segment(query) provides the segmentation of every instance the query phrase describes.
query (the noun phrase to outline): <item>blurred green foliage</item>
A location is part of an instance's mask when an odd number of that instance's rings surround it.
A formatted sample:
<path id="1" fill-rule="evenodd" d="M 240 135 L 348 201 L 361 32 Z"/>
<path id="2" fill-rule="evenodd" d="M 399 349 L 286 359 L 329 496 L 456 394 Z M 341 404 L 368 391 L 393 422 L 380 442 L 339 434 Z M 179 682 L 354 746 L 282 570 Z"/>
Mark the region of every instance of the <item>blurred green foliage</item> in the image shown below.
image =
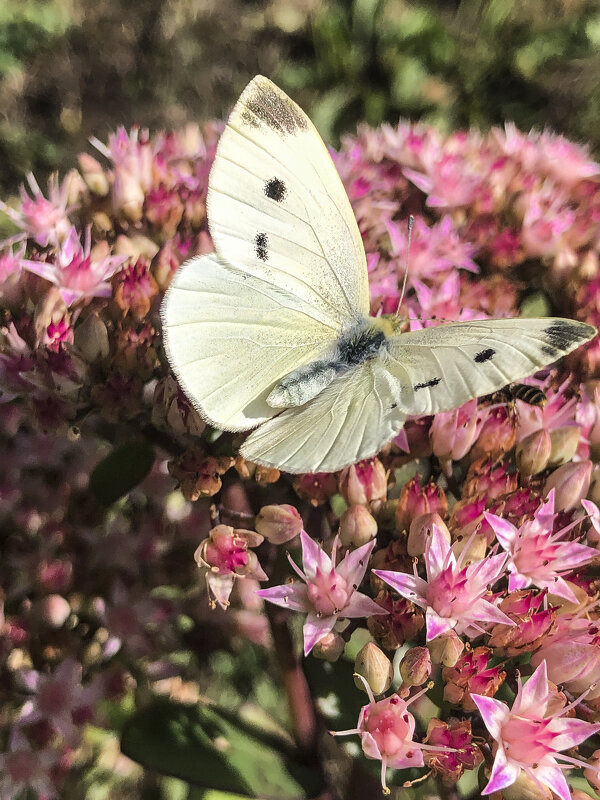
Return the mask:
<path id="1" fill-rule="evenodd" d="M 322 133 L 333 139 L 362 119 L 375 126 L 402 116 L 426 120 L 446 130 L 473 125 L 483 128 L 512 119 L 523 130 L 548 125 L 577 139 L 600 145 L 600 80 L 600 4 L 594 0 L 466 0 L 459 2 L 407 2 L 403 0 L 337 0 L 322 5 L 311 15 L 310 26 L 302 35 L 297 57 L 289 59 L 281 68 L 282 82 L 289 91 L 310 88 L 319 96 L 311 112 Z"/>
<path id="2" fill-rule="evenodd" d="M 331 143 L 363 119 L 373 125 L 402 116 L 423 119 L 446 129 L 471 125 L 483 127 L 513 119 L 522 129 L 548 126 L 600 149 L 600 0 L 327 0 L 142 0 L 136 3 L 120 0 L 5 0 L 0 7 L 0 195 L 14 190 L 28 168 L 42 174 L 70 166 L 90 135 L 104 137 L 119 124 L 175 128 L 190 120 L 223 117 L 247 81 L 259 71 L 273 77 L 304 106 Z"/>

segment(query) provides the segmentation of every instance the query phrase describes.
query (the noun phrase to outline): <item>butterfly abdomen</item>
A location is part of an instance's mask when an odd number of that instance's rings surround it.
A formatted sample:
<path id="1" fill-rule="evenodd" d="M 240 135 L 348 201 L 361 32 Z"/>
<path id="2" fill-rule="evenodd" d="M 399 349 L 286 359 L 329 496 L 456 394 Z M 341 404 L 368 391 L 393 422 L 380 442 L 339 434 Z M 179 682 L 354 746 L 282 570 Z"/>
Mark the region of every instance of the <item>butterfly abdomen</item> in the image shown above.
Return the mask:
<path id="1" fill-rule="evenodd" d="M 294 371 L 281 380 L 270 393 L 266 402 L 273 408 L 281 408 L 301 406 L 317 395 L 334 380 L 337 372 L 334 359 L 316 361 Z"/>
<path id="2" fill-rule="evenodd" d="M 313 362 L 292 372 L 280 381 L 268 396 L 267 402 L 271 407 L 280 408 L 301 406 L 316 396 L 338 376 L 379 355 L 387 340 L 385 333 L 380 329 L 366 322 L 361 321 L 345 331 L 338 338 L 335 350 L 331 357 Z"/>

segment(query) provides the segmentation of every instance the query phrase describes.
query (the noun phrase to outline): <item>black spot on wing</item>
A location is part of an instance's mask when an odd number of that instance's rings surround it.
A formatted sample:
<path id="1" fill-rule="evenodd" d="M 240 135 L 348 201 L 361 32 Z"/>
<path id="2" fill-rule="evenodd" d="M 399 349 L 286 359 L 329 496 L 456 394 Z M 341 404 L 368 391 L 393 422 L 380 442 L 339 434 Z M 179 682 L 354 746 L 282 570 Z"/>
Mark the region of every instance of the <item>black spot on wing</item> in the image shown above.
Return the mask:
<path id="1" fill-rule="evenodd" d="M 284 137 L 285 134 L 293 135 L 308 128 L 307 120 L 296 104 L 284 93 L 268 82 L 257 82 L 254 86 L 252 92 L 246 101 L 246 107 L 242 114 L 242 119 L 255 128 L 261 122 Z"/>
<path id="2" fill-rule="evenodd" d="M 425 388 L 431 388 L 438 385 L 441 381 L 441 378 L 437 377 L 423 383 L 417 384 L 412 388 L 415 392 Z"/>
<path id="3" fill-rule="evenodd" d="M 268 259 L 268 238 L 266 233 L 258 233 L 255 238 L 255 252 L 257 257 L 262 261 L 266 262 Z"/>
<path id="4" fill-rule="evenodd" d="M 287 192 L 287 188 L 284 182 L 275 177 L 265 183 L 264 192 L 267 197 L 279 203 L 283 201 Z"/>
<path id="5" fill-rule="evenodd" d="M 483 363 L 489 360 L 494 356 L 496 351 L 492 348 L 488 348 L 481 351 L 475 355 L 474 360 L 477 363 Z"/>
<path id="6" fill-rule="evenodd" d="M 342 335 L 338 341 L 338 356 L 337 360 L 340 367 L 348 368 L 357 366 L 362 363 L 378 355 L 382 346 L 387 339 L 383 331 L 372 328 L 358 328 L 349 331 L 346 335 Z"/>

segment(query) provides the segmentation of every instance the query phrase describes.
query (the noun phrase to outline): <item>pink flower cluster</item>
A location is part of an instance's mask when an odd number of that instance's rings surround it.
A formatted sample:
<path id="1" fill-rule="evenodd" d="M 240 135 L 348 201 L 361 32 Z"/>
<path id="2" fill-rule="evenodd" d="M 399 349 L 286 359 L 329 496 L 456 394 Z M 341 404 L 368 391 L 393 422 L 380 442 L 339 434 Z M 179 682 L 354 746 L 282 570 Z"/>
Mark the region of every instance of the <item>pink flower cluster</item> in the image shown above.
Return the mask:
<path id="1" fill-rule="evenodd" d="M 590 782 L 598 781 L 596 762 L 573 750 L 598 732 L 600 716 L 600 642 L 596 570 L 600 555 L 600 347 L 596 341 L 527 381 L 531 392 L 487 397 L 433 417 L 413 418 L 379 456 L 331 474 L 287 476 L 237 457 L 240 435 L 211 432 L 171 375 L 162 350 L 158 307 L 175 269 L 188 257 L 213 250 L 205 216 L 208 177 L 221 124 L 166 134 L 120 130 L 79 158 L 79 168 L 41 188 L 31 175 L 15 202 L 0 204 L 16 230 L 0 247 L 0 456 L 5 467 L 0 476 L 0 694 L 2 698 L 0 798 L 16 798 L 23 789 L 58 797 L 71 764 L 84 757 L 83 738 L 88 722 L 115 739 L 106 710 L 159 691 L 187 701 L 211 683 L 208 649 L 229 638 L 276 651 L 280 622 L 302 613 L 304 656 L 334 662 L 352 650 L 354 633 L 370 639 L 355 659 L 357 690 L 369 695 L 354 729 L 367 759 L 381 761 L 381 785 L 387 790 L 386 768 L 424 767 L 447 786 L 477 767 L 485 771 L 485 793 L 512 791 L 570 798 L 568 767 L 584 766 Z M 600 324 L 600 170 L 584 148 L 550 132 L 524 134 L 510 124 L 485 134 L 461 131 L 445 137 L 427 126 L 405 124 L 362 129 L 333 155 L 357 215 L 367 254 L 373 313 L 396 311 L 405 269 L 408 213 L 415 216 L 403 313 L 408 329 L 455 319 L 516 316 L 532 285 L 556 313 Z M 115 447 L 132 441 L 151 447 L 154 459 L 145 478 L 108 502 L 99 491 L 94 469 Z M 433 679 L 441 689 L 429 696 L 440 708 L 425 715 L 422 699 Z"/>

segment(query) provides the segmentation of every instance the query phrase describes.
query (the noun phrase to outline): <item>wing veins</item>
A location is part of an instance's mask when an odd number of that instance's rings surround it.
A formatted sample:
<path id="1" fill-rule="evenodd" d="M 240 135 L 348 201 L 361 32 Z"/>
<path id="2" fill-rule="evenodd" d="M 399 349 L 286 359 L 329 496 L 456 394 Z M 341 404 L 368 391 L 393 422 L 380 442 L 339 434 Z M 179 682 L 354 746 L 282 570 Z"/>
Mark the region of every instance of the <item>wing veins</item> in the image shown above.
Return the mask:
<path id="1" fill-rule="evenodd" d="M 228 128 L 241 136 L 249 142 L 260 149 L 287 171 L 286 165 L 264 146 L 260 144 L 245 134 L 242 130 L 231 123 L 228 123 Z M 337 216 L 341 219 L 349 234 L 352 241 L 354 241 L 354 237 L 348 225 L 348 223 L 332 195 L 326 191 L 324 184 L 320 181 L 323 188 L 321 194 L 331 201 L 337 213 Z M 348 305 L 349 309 L 353 310 L 353 305 L 348 297 L 345 287 L 334 269 L 331 269 L 341 289 Z M 316 239 L 319 243 L 323 257 L 328 265 L 331 267 L 331 262 L 326 258 L 321 241 L 312 223 L 309 220 L 307 223 L 312 229 Z M 301 179 L 297 182 L 302 186 L 309 196 L 315 199 L 316 195 Z M 308 159 L 316 174 L 319 178 L 319 170 L 316 169 L 312 160 Z M 337 170 L 332 162 L 336 174 L 341 185 L 341 179 Z M 350 209 L 355 220 L 353 209 L 350 204 Z M 214 187 L 210 186 L 210 190 L 215 191 Z M 329 154 L 326 151 L 326 155 L 330 158 Z M 294 174 L 294 180 L 298 176 Z M 302 199 L 304 204 L 306 212 L 306 205 Z"/>

